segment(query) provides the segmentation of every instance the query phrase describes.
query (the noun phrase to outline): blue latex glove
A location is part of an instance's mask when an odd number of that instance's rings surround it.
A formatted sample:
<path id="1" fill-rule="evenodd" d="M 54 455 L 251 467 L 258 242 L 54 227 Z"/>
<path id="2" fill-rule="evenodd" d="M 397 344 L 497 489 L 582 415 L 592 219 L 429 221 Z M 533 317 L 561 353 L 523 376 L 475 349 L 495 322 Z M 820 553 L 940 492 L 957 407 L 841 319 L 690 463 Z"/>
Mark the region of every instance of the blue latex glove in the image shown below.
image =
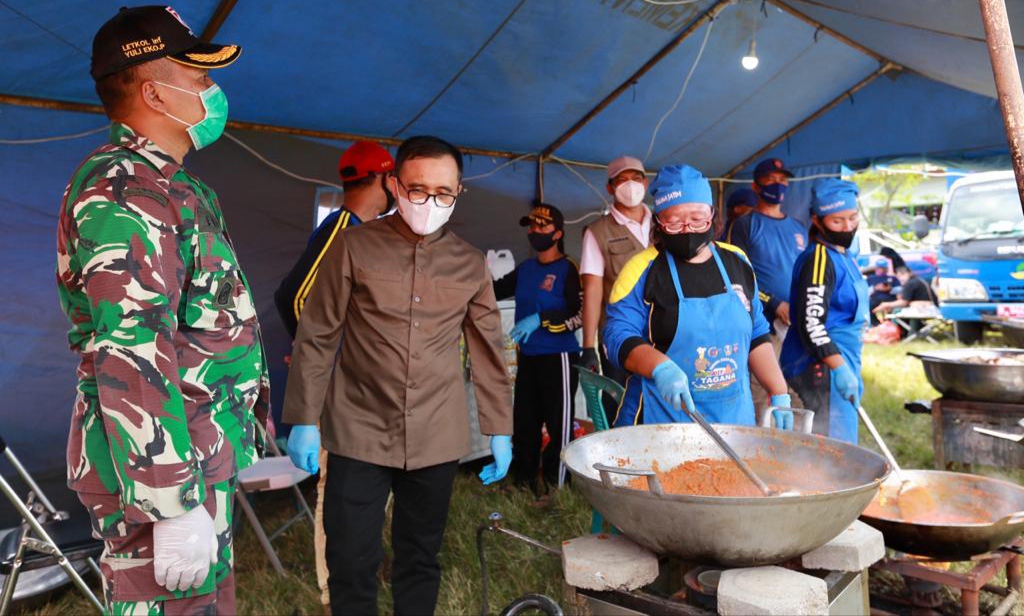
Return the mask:
<path id="1" fill-rule="evenodd" d="M 535 313 L 524 318 L 517 322 L 509 333 L 510 337 L 514 343 L 519 344 L 527 341 L 531 334 L 541 326 L 541 320 L 539 314 Z"/>
<path id="2" fill-rule="evenodd" d="M 776 427 L 783 430 L 792 430 L 794 422 L 794 413 L 789 410 L 777 409 L 772 411 Z M 780 394 L 778 395 L 772 395 L 769 402 L 770 406 L 785 407 L 792 407 L 791 395 L 787 394 Z"/>
<path id="3" fill-rule="evenodd" d="M 502 479 L 507 475 L 512 458 L 512 447 L 510 435 L 495 435 L 491 437 L 490 447 L 494 458 L 494 462 L 485 466 L 479 475 L 484 485 L 489 485 Z"/>
<path id="4" fill-rule="evenodd" d="M 672 360 L 666 360 L 654 368 L 651 375 L 662 398 L 677 410 L 684 410 L 683 405 L 692 412 L 695 408 L 688 384 L 688 377 L 678 365 Z"/>
<path id="5" fill-rule="evenodd" d="M 321 444 L 321 437 L 316 425 L 293 425 L 287 443 L 287 450 L 290 458 L 295 466 L 306 472 L 313 474 L 318 472 L 318 463 Z"/>
<path id="6" fill-rule="evenodd" d="M 841 398 L 855 404 L 860 392 L 860 385 L 858 377 L 854 373 L 847 363 L 845 363 L 830 372 L 836 389 L 841 397 Z"/>

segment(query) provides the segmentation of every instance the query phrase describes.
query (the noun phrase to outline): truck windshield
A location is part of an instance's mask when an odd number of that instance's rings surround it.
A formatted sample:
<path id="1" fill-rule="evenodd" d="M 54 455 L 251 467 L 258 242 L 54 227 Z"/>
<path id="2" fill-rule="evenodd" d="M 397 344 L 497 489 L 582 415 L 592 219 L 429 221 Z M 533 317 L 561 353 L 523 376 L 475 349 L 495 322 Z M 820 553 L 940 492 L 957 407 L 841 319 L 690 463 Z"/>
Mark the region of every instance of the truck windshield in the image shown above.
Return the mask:
<path id="1" fill-rule="evenodd" d="M 1003 237 L 1024 237 L 1024 216 L 1014 181 L 1008 180 L 962 186 L 953 193 L 947 206 L 946 219 L 942 242 L 967 241 L 977 239 Z"/>

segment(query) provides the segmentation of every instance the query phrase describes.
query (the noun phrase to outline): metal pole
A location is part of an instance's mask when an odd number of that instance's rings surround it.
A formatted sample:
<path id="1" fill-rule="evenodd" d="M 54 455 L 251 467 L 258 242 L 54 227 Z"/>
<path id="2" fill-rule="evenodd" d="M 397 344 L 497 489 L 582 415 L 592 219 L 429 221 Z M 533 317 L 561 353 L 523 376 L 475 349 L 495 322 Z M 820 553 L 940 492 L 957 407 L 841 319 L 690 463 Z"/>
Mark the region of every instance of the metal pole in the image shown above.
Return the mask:
<path id="1" fill-rule="evenodd" d="M 536 186 L 535 195 L 538 202 L 545 202 L 544 177 L 544 158 L 539 156 L 537 160 L 536 179 Z"/>
<path id="2" fill-rule="evenodd" d="M 1014 169 L 1022 211 L 1024 211 L 1024 129 L 1024 95 L 1004 0 L 979 0 L 980 9 L 985 30 L 998 98 L 1004 121 L 1011 159 Z"/>

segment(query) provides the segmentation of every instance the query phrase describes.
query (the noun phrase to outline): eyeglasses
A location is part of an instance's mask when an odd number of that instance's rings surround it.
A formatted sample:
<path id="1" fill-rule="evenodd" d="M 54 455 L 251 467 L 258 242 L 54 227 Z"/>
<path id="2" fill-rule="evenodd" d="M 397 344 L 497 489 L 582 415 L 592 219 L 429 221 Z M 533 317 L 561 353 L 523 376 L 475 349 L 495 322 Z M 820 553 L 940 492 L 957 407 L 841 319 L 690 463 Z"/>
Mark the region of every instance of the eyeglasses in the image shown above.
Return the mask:
<path id="1" fill-rule="evenodd" d="M 416 189 L 408 189 L 396 175 L 395 177 L 396 181 L 407 193 L 409 201 L 414 204 L 419 205 L 425 204 L 432 197 L 437 207 L 444 208 L 448 208 L 453 207 L 457 199 L 457 195 L 442 193 L 432 194 L 422 190 Z"/>
<path id="2" fill-rule="evenodd" d="M 712 218 L 687 222 L 682 221 L 667 223 L 658 218 L 658 222 L 662 230 L 669 235 L 679 234 L 688 231 L 698 233 L 704 232 L 710 228 L 712 224 Z"/>

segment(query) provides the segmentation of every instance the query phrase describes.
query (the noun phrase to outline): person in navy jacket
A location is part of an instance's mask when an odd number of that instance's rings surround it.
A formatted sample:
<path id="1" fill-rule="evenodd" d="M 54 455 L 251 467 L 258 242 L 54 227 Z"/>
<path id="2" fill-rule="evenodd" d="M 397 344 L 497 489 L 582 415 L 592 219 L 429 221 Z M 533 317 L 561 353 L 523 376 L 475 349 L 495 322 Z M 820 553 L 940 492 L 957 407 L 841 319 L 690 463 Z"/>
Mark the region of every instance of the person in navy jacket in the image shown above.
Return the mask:
<path id="1" fill-rule="evenodd" d="M 495 282 L 495 294 L 498 300 L 515 295 L 515 325 L 509 335 L 518 346 L 518 366 L 514 391 L 513 476 L 517 484 L 530 487 L 535 493 L 549 499 L 547 487 L 564 485 L 567 471 L 560 460 L 560 451 L 571 439 L 574 410 L 574 398 L 578 377 L 572 366 L 579 359 L 580 347 L 574 332 L 582 326 L 582 293 L 577 265 L 563 253 L 564 217 L 556 207 L 539 203 L 519 223 L 528 228 L 529 241 L 537 256 L 523 262 L 512 272 Z M 541 454 L 542 425 L 546 425 L 550 441 Z M 543 469 L 544 490 L 540 489 L 538 467 Z"/>

